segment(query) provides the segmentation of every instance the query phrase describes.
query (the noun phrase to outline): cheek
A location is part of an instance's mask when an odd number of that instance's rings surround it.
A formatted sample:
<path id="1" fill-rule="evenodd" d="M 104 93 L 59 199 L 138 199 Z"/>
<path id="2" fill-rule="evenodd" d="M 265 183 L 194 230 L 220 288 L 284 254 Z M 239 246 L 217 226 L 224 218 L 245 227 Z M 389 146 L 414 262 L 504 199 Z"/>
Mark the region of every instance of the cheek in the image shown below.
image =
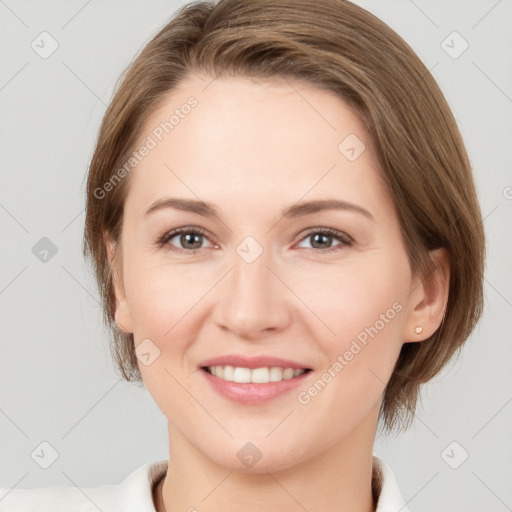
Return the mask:
<path id="1" fill-rule="evenodd" d="M 409 274 L 403 270 L 408 268 L 407 261 L 400 257 L 393 259 L 369 261 L 369 257 L 356 263 L 342 267 L 326 266 L 315 270 L 314 280 L 307 272 L 298 273 L 294 281 L 294 289 L 313 314 L 308 324 L 317 325 L 316 332 L 325 331 L 323 338 L 336 350 L 344 349 L 351 340 L 358 339 L 363 342 L 367 338 L 378 334 L 382 338 L 393 339 L 401 329 L 409 283 Z"/>
<path id="2" fill-rule="evenodd" d="M 402 345 L 401 335 L 404 323 L 408 279 L 400 265 L 392 265 L 385 268 L 351 267 L 350 272 L 336 274 L 316 282 L 325 286 L 312 290 L 304 300 L 321 319 L 321 324 L 315 317 L 315 340 L 325 356 L 324 365 L 318 373 L 318 379 L 310 388 L 300 390 L 299 403 L 305 406 L 302 411 L 328 411 L 333 425 L 349 430 L 360 420 L 367 415 L 369 411 L 380 399 L 393 370 Z M 325 432 L 326 439 L 331 434 Z"/>
<path id="3" fill-rule="evenodd" d="M 194 342 L 197 326 L 201 324 L 200 311 L 200 301 L 208 289 L 204 281 L 200 279 L 190 265 L 186 270 L 177 266 L 165 265 L 154 266 L 149 260 L 143 261 L 132 262 L 133 268 L 127 267 L 130 277 L 126 290 L 133 324 L 136 348 L 143 342 L 149 347 L 149 352 L 159 355 L 147 365 L 138 359 L 138 365 L 145 385 L 159 408 L 169 420 L 174 421 L 176 414 L 186 417 L 196 414 L 188 396 L 184 389 L 189 389 L 193 379 L 187 366 L 186 356 L 188 349 Z M 146 339 L 152 340 L 149 345 Z"/>
<path id="4" fill-rule="evenodd" d="M 135 334 L 150 338 L 154 337 L 157 340 L 169 337 L 176 338 L 176 332 L 180 330 L 180 323 L 183 318 L 192 311 L 194 307 L 208 291 L 208 282 L 191 266 L 170 265 L 165 263 L 156 265 L 148 258 L 144 261 L 133 261 L 127 265 L 127 274 L 129 278 L 125 288 L 132 318 Z"/>
<path id="5" fill-rule="evenodd" d="M 194 345 L 201 327 L 209 310 L 204 307 L 208 293 L 218 278 L 218 274 L 211 271 L 201 273 L 196 265 L 174 265 L 167 262 L 154 263 L 156 258 L 139 256 L 126 260 L 126 291 L 134 333 L 136 348 L 144 340 L 148 339 L 157 347 L 153 350 L 159 355 L 151 364 L 146 366 L 139 361 L 139 368 L 145 383 L 158 405 L 168 413 L 178 401 L 187 401 L 182 389 L 173 377 L 186 387 L 193 378 L 191 374 L 190 347 Z"/>

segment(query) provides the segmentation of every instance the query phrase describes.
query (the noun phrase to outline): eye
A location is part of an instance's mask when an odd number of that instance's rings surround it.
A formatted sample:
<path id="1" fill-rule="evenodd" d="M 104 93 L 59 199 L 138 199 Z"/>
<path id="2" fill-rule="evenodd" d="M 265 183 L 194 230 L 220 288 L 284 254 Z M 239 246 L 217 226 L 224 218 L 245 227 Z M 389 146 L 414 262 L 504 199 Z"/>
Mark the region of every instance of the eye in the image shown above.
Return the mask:
<path id="1" fill-rule="evenodd" d="M 308 248 L 314 251 L 319 251 L 323 253 L 327 253 L 335 251 L 347 246 L 350 247 L 354 242 L 352 238 L 342 232 L 328 228 L 322 229 L 316 228 L 310 231 L 300 240 L 302 241 L 310 239 L 312 247 Z M 341 243 L 332 246 L 333 239 L 337 239 Z"/>
<path id="2" fill-rule="evenodd" d="M 182 227 L 171 231 L 165 234 L 156 242 L 159 247 L 166 247 L 172 251 L 193 254 L 200 249 L 208 247 L 203 245 L 208 239 L 205 231 L 200 228 Z M 350 247 L 354 243 L 353 239 L 344 233 L 330 228 L 316 228 L 309 231 L 306 235 L 301 238 L 301 242 L 310 239 L 313 247 L 305 248 L 316 252 L 327 253 L 342 249 L 344 247 Z M 340 243 L 332 245 L 333 239 L 337 239 Z M 175 246 L 179 245 L 182 247 Z"/>
<path id="3" fill-rule="evenodd" d="M 169 250 L 180 252 L 194 253 L 198 250 L 204 248 L 203 242 L 208 239 L 205 232 L 199 228 L 183 227 L 185 228 L 178 228 L 166 234 L 158 240 L 157 244 L 161 247 L 167 246 Z M 177 247 L 173 244 L 181 245 L 181 247 Z M 175 239 L 177 240 L 173 243 L 171 242 Z"/>

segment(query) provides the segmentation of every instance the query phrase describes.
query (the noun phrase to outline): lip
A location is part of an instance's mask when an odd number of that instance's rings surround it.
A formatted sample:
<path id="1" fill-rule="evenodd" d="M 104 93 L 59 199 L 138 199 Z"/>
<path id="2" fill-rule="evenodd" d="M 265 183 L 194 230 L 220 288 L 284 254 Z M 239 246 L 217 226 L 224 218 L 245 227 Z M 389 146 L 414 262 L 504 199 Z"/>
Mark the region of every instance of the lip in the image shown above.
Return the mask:
<path id="1" fill-rule="evenodd" d="M 276 367 L 298 369 L 311 369 L 310 367 L 298 362 L 266 355 L 249 357 L 238 354 L 232 354 L 213 357 L 202 362 L 197 366 L 200 368 L 211 366 L 225 366 L 229 365 L 235 367 L 240 367 L 252 369 L 267 367 Z"/>
<path id="2" fill-rule="evenodd" d="M 221 396 L 239 404 L 252 405 L 261 405 L 275 398 L 283 395 L 304 384 L 305 380 L 314 372 L 310 371 L 306 372 L 297 377 L 277 382 L 261 383 L 238 383 L 221 379 L 210 374 L 203 368 L 199 371 L 204 377 L 213 390 Z M 204 366 L 215 366 L 210 364 Z M 262 367 L 256 365 L 255 368 Z M 287 366 L 289 369 L 293 366 Z"/>

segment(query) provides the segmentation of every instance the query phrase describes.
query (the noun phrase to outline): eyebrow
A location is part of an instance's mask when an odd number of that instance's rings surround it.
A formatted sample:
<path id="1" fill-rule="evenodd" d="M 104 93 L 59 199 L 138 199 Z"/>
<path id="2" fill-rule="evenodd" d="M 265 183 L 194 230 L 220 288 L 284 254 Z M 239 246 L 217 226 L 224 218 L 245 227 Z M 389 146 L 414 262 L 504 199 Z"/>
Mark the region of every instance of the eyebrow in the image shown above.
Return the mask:
<path id="1" fill-rule="evenodd" d="M 366 209 L 356 204 L 341 200 L 330 199 L 324 200 L 316 200 L 298 203 L 282 211 L 282 216 L 286 218 L 295 218 L 327 210 L 347 210 L 359 213 L 372 220 L 375 220 L 372 214 Z M 154 202 L 143 216 L 146 217 L 155 212 L 162 209 L 171 208 L 198 214 L 205 217 L 219 217 L 218 213 L 216 209 L 212 204 L 198 200 L 194 200 L 165 197 Z"/>

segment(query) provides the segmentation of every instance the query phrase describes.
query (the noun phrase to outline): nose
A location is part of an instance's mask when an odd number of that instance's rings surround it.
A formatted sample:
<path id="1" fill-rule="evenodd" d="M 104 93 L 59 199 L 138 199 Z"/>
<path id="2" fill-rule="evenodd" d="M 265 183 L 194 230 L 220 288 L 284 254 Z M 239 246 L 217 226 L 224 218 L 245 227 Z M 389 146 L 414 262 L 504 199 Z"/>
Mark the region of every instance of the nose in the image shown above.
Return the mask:
<path id="1" fill-rule="evenodd" d="M 287 328 L 292 320 L 292 306 L 290 299 L 293 295 L 278 275 L 272 260 L 265 251 L 254 261 L 249 262 L 235 252 L 232 260 L 233 264 L 231 271 L 227 274 L 217 288 L 217 298 L 213 315 L 217 325 L 224 331 L 229 331 L 238 337 L 250 340 L 258 340 L 270 334 L 275 334 Z"/>

